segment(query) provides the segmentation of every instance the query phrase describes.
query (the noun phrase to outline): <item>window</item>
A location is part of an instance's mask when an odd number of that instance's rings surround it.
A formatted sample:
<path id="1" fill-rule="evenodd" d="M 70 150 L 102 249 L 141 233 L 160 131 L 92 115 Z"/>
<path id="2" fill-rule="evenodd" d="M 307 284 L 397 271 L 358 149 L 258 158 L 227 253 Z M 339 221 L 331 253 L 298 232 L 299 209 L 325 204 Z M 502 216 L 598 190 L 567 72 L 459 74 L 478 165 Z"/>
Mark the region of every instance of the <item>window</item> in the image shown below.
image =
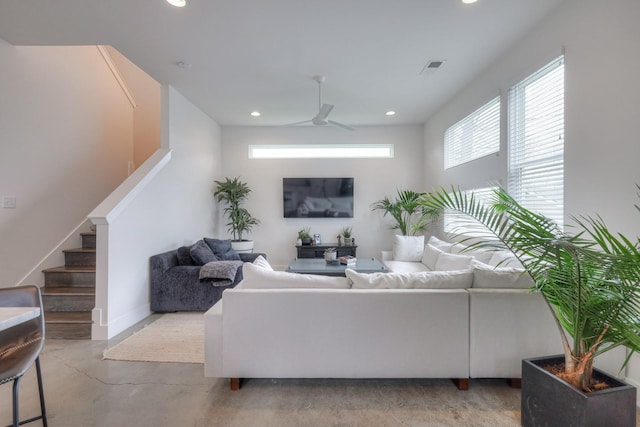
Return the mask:
<path id="1" fill-rule="evenodd" d="M 309 158 L 317 159 L 324 158 L 394 158 L 394 144 L 317 144 L 315 145 L 249 145 L 249 153 L 248 157 L 251 159 L 276 159 Z"/>
<path id="2" fill-rule="evenodd" d="M 465 215 L 454 212 L 445 212 L 443 216 L 443 225 L 445 233 L 461 234 L 470 237 L 478 236 L 481 234 L 476 231 L 479 225 L 476 221 Z M 493 202 L 493 196 L 498 187 L 483 187 L 485 188 L 480 188 L 468 190 L 465 192 L 469 193 L 473 192 L 475 199 L 487 205 Z"/>
<path id="3" fill-rule="evenodd" d="M 444 144 L 444 164 L 447 169 L 499 151 L 500 145 L 500 98 L 496 97 L 492 100 L 471 114 L 450 127 L 445 131 Z"/>
<path id="4" fill-rule="evenodd" d="M 509 94 L 509 165 L 508 188 L 511 195 L 520 203 L 529 209 L 540 213 L 552 219 L 562 226 L 563 222 L 564 146 L 564 56 L 560 56 L 535 73 L 511 88 Z"/>

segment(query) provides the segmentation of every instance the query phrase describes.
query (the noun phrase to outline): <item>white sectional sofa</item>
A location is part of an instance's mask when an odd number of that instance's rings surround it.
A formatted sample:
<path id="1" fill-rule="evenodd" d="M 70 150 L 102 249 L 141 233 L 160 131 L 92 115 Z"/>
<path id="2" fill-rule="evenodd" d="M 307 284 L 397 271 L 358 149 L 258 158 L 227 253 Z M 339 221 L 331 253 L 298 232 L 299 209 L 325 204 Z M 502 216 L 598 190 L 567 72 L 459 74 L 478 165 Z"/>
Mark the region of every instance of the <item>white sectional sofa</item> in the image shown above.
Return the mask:
<path id="1" fill-rule="evenodd" d="M 419 261 L 398 261 L 387 257 L 384 261 L 394 272 L 387 273 L 361 274 L 347 269 L 347 278 L 304 275 L 272 270 L 266 262 L 245 263 L 244 279 L 236 288 L 224 291 L 222 300 L 205 313 L 205 377 L 232 378 L 232 388 L 239 388 L 239 378 L 453 378 L 463 390 L 469 378 L 520 378 L 522 358 L 561 353 L 562 349 L 555 324 L 541 295 L 529 292 L 527 283 L 511 270 L 484 268 L 480 265 L 459 270 L 430 271 L 428 266 L 405 265 L 404 273 L 399 263 L 423 263 Z M 445 256 L 439 266 L 455 264 L 449 256 Z M 493 283 L 490 277 L 501 273 L 505 276 Z"/>

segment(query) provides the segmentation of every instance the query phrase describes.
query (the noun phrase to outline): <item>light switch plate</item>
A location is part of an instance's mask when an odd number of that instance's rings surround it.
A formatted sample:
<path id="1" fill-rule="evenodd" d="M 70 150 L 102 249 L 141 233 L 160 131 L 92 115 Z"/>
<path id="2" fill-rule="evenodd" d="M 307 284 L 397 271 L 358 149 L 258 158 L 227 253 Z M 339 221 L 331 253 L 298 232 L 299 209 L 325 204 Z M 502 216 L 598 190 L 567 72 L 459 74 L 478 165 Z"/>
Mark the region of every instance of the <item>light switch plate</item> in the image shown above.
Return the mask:
<path id="1" fill-rule="evenodd" d="M 2 198 L 2 208 L 9 209 L 15 209 L 16 207 L 16 197 L 13 197 L 7 196 Z"/>

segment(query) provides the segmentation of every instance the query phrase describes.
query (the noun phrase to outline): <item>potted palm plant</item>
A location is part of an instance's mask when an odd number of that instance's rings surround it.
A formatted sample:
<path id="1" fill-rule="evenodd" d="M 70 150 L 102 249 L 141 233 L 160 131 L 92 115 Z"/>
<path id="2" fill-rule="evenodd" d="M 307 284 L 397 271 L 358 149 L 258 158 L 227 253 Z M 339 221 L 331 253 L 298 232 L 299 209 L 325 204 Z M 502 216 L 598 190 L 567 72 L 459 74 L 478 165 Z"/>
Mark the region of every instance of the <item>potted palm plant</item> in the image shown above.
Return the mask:
<path id="1" fill-rule="evenodd" d="M 243 235 L 250 232 L 255 225 L 259 224 L 259 220 L 252 216 L 247 209 L 241 206 L 246 200 L 251 190 L 247 183 L 240 181 L 239 177 L 231 179 L 227 177 L 224 181 L 213 181 L 216 185 L 214 193 L 214 197 L 218 203 L 225 204 L 224 213 L 227 217 L 229 221 L 226 225 L 228 226 L 228 231 L 233 234 L 232 245 L 233 249 L 239 252 L 252 252 L 253 248 L 253 240 L 243 239 Z"/>
<path id="2" fill-rule="evenodd" d="M 485 205 L 468 192 L 440 190 L 422 197 L 421 204 L 430 216 L 437 216 L 444 208 L 471 217 L 476 223 L 473 240 L 465 239 L 471 248 L 505 248 L 514 253 L 534 282 L 533 290 L 541 293 L 549 306 L 556 321 L 564 350 L 561 356 L 523 360 L 521 423 L 525 426 L 540 425 L 564 425 L 599 426 L 604 425 L 635 426 L 636 410 L 636 389 L 608 376 L 593 367 L 595 358 L 617 347 L 626 346 L 631 353 L 640 350 L 640 242 L 611 232 L 600 217 L 574 217 L 573 233 L 565 233 L 557 223 L 542 215 L 524 208 L 503 189 L 496 189 L 492 202 Z M 547 372 L 548 366 L 555 366 L 557 373 Z"/>
<path id="3" fill-rule="evenodd" d="M 397 190 L 397 196 L 393 199 L 386 197 L 372 204 L 371 208 L 373 211 L 378 210 L 382 210 L 385 217 L 388 213 L 395 221 L 391 228 L 399 230 L 402 235 L 415 235 L 423 231 L 427 224 L 426 218 L 423 214 L 420 199 L 423 194 L 409 190 Z"/>

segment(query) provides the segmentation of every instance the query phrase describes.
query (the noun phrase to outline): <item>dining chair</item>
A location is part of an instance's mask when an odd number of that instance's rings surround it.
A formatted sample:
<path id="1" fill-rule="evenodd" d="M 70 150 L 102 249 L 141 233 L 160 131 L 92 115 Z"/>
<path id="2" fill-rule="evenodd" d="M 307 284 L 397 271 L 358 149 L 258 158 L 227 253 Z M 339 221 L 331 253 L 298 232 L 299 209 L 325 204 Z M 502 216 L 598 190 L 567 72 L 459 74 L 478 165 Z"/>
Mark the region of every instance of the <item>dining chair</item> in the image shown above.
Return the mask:
<path id="1" fill-rule="evenodd" d="M 45 335 L 44 315 L 40 290 L 37 286 L 20 286 L 22 287 L 0 288 L 0 307 L 40 307 L 40 313 L 38 317 L 16 325 L 0 332 L 0 385 L 13 381 L 13 422 L 12 426 L 16 427 L 20 425 L 42 419 L 43 426 L 47 427 L 47 422 L 39 356 L 44 345 Z M 19 421 L 19 406 L 18 402 L 20 381 L 25 372 L 35 363 L 38 385 L 41 410 L 41 415 L 23 421 Z"/>

